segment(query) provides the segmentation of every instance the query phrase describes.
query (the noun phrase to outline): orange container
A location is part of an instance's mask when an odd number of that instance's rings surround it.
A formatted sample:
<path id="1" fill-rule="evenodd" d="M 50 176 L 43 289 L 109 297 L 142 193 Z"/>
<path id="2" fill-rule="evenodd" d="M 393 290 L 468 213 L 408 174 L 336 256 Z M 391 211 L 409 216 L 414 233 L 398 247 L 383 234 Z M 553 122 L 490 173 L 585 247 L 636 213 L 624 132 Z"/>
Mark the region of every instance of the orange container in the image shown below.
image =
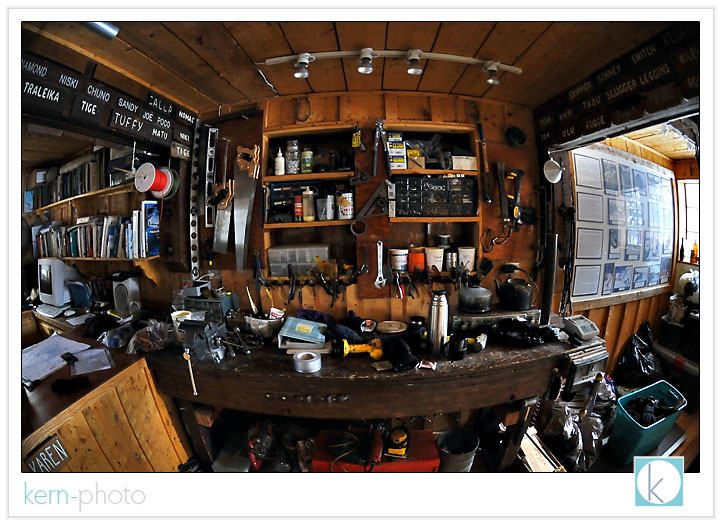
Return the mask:
<path id="1" fill-rule="evenodd" d="M 408 271 L 412 273 L 416 267 L 420 271 L 425 268 L 425 254 L 423 248 L 416 247 L 410 249 L 408 259 Z"/>

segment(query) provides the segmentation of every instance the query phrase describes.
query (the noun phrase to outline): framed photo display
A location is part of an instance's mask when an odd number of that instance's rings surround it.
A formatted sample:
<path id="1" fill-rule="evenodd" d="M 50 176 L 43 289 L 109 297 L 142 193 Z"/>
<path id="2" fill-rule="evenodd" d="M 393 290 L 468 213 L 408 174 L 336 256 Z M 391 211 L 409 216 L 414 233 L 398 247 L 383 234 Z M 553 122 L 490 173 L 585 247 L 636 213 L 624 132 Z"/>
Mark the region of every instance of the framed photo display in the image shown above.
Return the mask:
<path id="1" fill-rule="evenodd" d="M 577 210 L 575 262 L 571 299 L 586 300 L 622 294 L 668 283 L 671 277 L 674 236 L 676 218 L 673 197 L 674 174 L 669 170 L 623 151 L 601 145 L 594 145 L 572 151 L 575 182 L 575 203 Z"/>

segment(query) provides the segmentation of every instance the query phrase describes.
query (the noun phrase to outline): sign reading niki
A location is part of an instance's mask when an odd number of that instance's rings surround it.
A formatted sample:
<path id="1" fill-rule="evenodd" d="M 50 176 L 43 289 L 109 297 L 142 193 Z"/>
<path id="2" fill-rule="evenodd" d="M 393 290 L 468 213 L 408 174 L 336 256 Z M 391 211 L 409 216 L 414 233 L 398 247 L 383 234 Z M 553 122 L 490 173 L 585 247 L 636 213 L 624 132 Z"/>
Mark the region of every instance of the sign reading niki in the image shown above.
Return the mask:
<path id="1" fill-rule="evenodd" d="M 172 115 L 174 110 L 174 106 L 170 101 L 152 93 L 149 92 L 146 106 L 153 109 L 161 112 L 168 115 Z"/>
<path id="2" fill-rule="evenodd" d="M 71 459 L 67 450 L 60 440 L 57 433 L 44 442 L 29 455 L 24 461 L 25 466 L 29 472 L 37 473 L 42 472 L 47 473 L 57 471 Z"/>
<path id="3" fill-rule="evenodd" d="M 173 136 L 172 134 L 173 139 L 181 143 L 189 145 L 191 144 L 192 138 L 191 131 L 186 129 L 175 126 L 173 130 Z"/>

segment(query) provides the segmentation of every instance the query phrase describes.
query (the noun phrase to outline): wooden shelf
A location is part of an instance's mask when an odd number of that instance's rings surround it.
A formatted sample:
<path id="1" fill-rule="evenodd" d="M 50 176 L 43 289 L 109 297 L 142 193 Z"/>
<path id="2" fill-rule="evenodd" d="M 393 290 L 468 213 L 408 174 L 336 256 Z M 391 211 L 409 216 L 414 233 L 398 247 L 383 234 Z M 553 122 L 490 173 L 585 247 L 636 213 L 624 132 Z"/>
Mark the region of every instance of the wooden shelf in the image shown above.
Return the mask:
<path id="1" fill-rule="evenodd" d="M 295 228 L 308 228 L 319 227 L 342 226 L 350 225 L 354 220 L 334 220 L 332 221 L 324 221 L 302 222 L 281 223 L 267 224 L 264 225 L 264 230 Z"/>
<path id="2" fill-rule="evenodd" d="M 431 175 L 456 174 L 460 174 L 476 176 L 480 174 L 478 170 L 464 170 L 442 169 L 395 169 L 391 171 L 391 175 Z"/>
<path id="3" fill-rule="evenodd" d="M 462 223 L 470 223 L 479 222 L 480 218 L 476 216 L 471 217 L 390 217 L 389 220 L 392 223 L 439 223 L 443 222 Z"/>
<path id="4" fill-rule="evenodd" d="M 313 124 L 305 126 L 283 126 L 272 128 L 266 128 L 263 134 L 270 138 L 283 137 L 292 138 L 296 136 L 330 133 L 339 132 L 352 131 L 354 127 L 354 122 L 327 122 L 325 123 Z"/>
<path id="5" fill-rule="evenodd" d="M 286 175 L 270 175 L 262 177 L 262 182 L 285 182 L 296 181 L 319 180 L 332 180 L 349 178 L 354 175 L 354 170 L 347 170 L 349 171 L 337 172 L 330 172 Z"/>
<path id="6" fill-rule="evenodd" d="M 122 261 L 126 262 L 130 261 L 137 262 L 148 261 L 158 259 L 160 258 L 160 255 L 153 256 L 144 258 L 107 258 L 85 257 L 64 257 L 59 259 L 66 261 L 90 261 L 105 262 Z"/>
<path id="7" fill-rule="evenodd" d="M 78 200 L 86 198 L 106 196 L 135 192 L 135 187 L 133 182 L 130 182 L 119 185 L 98 190 L 67 198 L 50 204 L 30 211 L 30 213 L 40 212 Z"/>

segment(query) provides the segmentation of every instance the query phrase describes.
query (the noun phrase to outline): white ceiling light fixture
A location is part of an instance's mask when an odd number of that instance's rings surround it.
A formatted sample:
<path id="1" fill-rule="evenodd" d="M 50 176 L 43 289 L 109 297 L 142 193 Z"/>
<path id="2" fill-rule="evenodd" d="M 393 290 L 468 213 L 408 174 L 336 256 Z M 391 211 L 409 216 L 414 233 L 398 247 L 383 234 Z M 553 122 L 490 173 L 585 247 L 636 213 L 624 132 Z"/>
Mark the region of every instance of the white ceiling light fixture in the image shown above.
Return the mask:
<path id="1" fill-rule="evenodd" d="M 296 67 L 294 74 L 297 78 L 307 78 L 308 74 L 307 68 L 309 63 L 315 60 L 359 57 L 358 72 L 364 74 L 371 74 L 373 70 L 372 60 L 377 57 L 403 58 L 410 64 L 406 72 L 411 75 L 419 75 L 424 71 L 420 66 L 420 60 L 437 60 L 479 66 L 489 75 L 487 82 L 491 85 L 500 84 L 499 73 L 504 72 L 515 74 L 522 74 L 522 69 L 515 66 L 505 64 L 493 60 L 438 53 L 425 52 L 415 48 L 407 51 L 389 50 L 374 50 L 370 47 L 354 51 L 333 51 L 313 53 L 306 53 L 270 58 L 255 64 L 269 66 L 286 63 L 295 63 Z"/>
<path id="2" fill-rule="evenodd" d="M 498 63 L 491 63 L 484 67 L 485 70 L 489 75 L 486 82 L 491 85 L 497 85 L 501 82 L 498 77 Z"/>
<path id="3" fill-rule="evenodd" d="M 308 53 L 302 53 L 297 56 L 294 68 L 294 77 L 298 79 L 304 79 L 309 76 L 308 67 L 309 63 L 315 60 L 313 56 Z"/>
<path id="4" fill-rule="evenodd" d="M 420 65 L 420 61 L 422 53 L 422 51 L 418 49 L 413 49 L 408 51 L 406 61 L 409 65 L 406 72 L 410 75 L 417 76 L 423 74 L 423 69 Z"/>
<path id="5" fill-rule="evenodd" d="M 373 73 L 374 67 L 373 69 L 372 61 L 374 52 L 372 48 L 363 48 L 360 53 L 359 65 L 358 65 L 357 69 L 359 73 L 367 75 Z"/>

